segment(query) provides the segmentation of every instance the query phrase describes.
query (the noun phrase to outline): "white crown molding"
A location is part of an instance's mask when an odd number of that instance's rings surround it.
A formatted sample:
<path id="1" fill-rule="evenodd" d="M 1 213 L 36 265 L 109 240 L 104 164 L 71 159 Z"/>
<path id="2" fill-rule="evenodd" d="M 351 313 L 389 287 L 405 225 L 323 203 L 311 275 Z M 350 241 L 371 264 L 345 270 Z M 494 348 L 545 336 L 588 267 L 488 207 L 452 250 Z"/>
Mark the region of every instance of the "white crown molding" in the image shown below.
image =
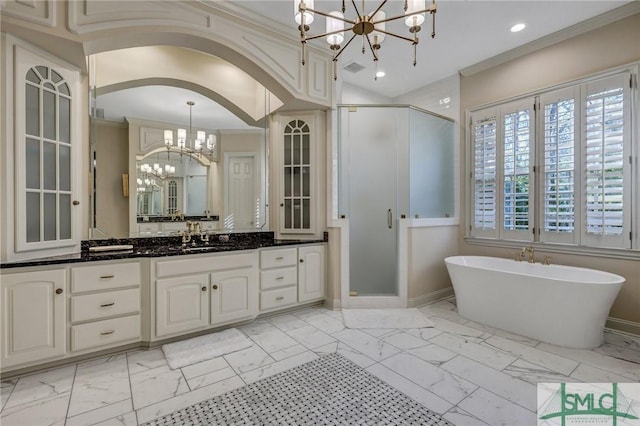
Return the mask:
<path id="1" fill-rule="evenodd" d="M 56 27 L 56 14 L 58 3 L 52 0 L 7 0 L 0 3 L 0 8 L 3 15 L 9 16 L 49 27 Z"/>
<path id="2" fill-rule="evenodd" d="M 631 2 L 613 10 L 558 31 L 513 49 L 459 70 L 459 73 L 463 76 L 470 76 L 542 49 L 585 33 L 625 18 L 640 12 L 640 1 L 631 1 Z"/>

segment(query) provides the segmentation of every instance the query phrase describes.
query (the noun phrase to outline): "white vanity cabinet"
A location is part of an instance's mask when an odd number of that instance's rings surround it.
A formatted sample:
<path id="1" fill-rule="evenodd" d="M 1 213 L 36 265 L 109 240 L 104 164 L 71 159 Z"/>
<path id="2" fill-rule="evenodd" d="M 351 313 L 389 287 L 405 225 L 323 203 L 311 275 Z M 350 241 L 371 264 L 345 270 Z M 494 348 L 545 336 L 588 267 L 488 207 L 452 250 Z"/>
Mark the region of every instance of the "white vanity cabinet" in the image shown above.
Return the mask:
<path id="1" fill-rule="evenodd" d="M 42 361 L 64 355 L 66 350 L 66 269 L 33 272 L 3 273 L 0 282 L 2 319 L 2 332 L 0 362 L 3 369 L 16 365 Z"/>
<path id="2" fill-rule="evenodd" d="M 104 262 L 85 266 L 71 267 L 71 281 L 70 318 L 71 352 L 101 348 L 139 341 L 141 337 L 141 296 L 140 292 L 141 274 L 139 262 L 113 263 Z"/>
<path id="3" fill-rule="evenodd" d="M 156 261 L 154 271 L 155 276 L 154 293 L 155 300 L 152 304 L 155 308 L 155 337 L 163 338 L 168 336 L 197 331 L 237 321 L 254 318 L 258 311 L 258 297 L 257 250 L 232 253 L 192 255 L 183 257 Z"/>
<path id="4" fill-rule="evenodd" d="M 298 302 L 307 302 L 324 299 L 326 294 L 325 253 L 325 245 L 311 245 L 309 246 L 302 246 L 298 248 Z"/>

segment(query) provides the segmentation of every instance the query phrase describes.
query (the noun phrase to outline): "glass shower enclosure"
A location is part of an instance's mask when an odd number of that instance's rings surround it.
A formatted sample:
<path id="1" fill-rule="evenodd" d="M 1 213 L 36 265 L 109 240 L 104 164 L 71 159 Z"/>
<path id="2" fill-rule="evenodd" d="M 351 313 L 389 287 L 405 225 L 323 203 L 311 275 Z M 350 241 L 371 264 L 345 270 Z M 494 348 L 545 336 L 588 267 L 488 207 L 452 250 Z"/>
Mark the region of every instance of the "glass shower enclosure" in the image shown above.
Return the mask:
<path id="1" fill-rule="evenodd" d="M 455 213 L 455 158 L 454 121 L 411 106 L 338 106 L 339 191 L 338 214 L 349 219 L 349 267 L 351 296 L 398 296 L 398 218 L 420 218 L 453 217 Z"/>

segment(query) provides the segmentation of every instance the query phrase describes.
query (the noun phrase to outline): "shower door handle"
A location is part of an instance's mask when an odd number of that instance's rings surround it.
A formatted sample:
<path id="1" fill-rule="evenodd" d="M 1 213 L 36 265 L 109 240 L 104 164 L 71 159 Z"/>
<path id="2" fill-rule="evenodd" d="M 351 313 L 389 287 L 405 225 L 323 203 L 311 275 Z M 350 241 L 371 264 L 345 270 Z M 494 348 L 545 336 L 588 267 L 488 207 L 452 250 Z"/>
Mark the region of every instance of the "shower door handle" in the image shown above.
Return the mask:
<path id="1" fill-rule="evenodd" d="M 388 228 L 391 229 L 392 229 L 393 220 L 392 215 L 392 210 L 390 209 L 388 209 L 387 216 L 388 224 Z"/>

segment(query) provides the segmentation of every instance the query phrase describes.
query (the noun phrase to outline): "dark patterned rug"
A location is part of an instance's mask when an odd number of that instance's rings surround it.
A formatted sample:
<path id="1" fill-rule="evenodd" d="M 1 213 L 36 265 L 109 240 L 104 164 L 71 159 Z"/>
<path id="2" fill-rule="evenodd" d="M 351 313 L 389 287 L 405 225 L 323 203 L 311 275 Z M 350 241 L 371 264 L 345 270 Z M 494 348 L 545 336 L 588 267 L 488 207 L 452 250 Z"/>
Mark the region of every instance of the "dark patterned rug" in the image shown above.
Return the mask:
<path id="1" fill-rule="evenodd" d="M 177 411 L 144 425 L 360 425 L 427 425 L 452 426 L 452 424 L 345 358 L 335 353 L 322 356 L 317 359 L 294 368 Z"/>

